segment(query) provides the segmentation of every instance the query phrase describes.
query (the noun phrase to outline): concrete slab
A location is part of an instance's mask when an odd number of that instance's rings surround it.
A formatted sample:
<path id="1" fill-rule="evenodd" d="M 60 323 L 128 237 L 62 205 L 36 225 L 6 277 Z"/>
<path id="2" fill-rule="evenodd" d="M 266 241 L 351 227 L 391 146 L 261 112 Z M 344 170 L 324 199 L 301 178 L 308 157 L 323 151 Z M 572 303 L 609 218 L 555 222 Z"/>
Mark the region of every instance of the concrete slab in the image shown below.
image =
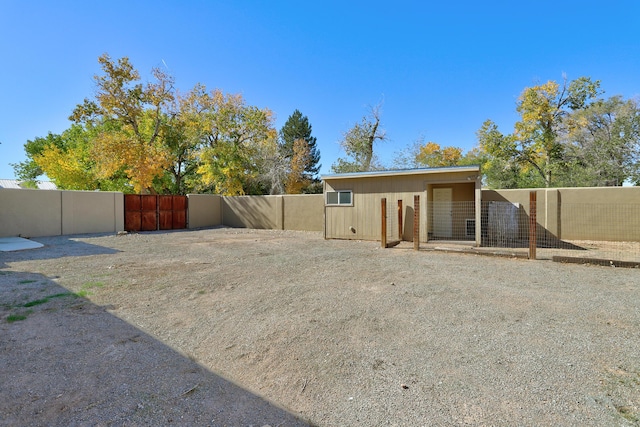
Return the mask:
<path id="1" fill-rule="evenodd" d="M 35 241 L 19 237 L 0 237 L 0 251 L 6 252 L 10 251 L 14 251 L 39 248 L 44 246 L 44 245 Z"/>

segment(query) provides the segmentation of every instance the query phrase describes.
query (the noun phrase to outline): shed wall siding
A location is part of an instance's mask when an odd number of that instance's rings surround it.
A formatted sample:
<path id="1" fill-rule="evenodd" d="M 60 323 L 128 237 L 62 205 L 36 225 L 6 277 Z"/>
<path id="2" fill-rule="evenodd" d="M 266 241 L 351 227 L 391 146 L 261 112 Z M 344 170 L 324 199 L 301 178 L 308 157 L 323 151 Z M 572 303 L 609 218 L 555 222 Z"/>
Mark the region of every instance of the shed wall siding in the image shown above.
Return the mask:
<path id="1" fill-rule="evenodd" d="M 429 189 L 440 188 L 453 188 L 452 197 L 452 202 L 466 202 L 475 200 L 475 184 L 461 183 L 438 183 L 429 185 Z M 433 198 L 431 190 L 428 193 L 428 200 L 432 201 Z"/>
<path id="2" fill-rule="evenodd" d="M 412 235 L 411 227 L 406 228 L 413 223 L 413 202 L 415 194 L 420 196 L 420 207 L 423 218 L 421 222 L 420 237 L 421 242 L 427 240 L 427 225 L 426 220 L 428 188 L 437 187 L 453 187 L 454 201 L 473 201 L 475 196 L 475 181 L 466 182 L 469 171 L 463 173 L 448 173 L 402 176 L 351 178 L 331 178 L 325 180 L 326 191 L 352 190 L 353 194 L 353 206 L 325 206 L 326 238 L 369 240 L 379 240 L 381 231 L 381 198 L 387 198 L 387 215 L 396 215 L 398 199 L 403 201 L 403 208 L 404 240 L 412 240 Z M 351 226 L 356 232 L 350 231 Z"/>

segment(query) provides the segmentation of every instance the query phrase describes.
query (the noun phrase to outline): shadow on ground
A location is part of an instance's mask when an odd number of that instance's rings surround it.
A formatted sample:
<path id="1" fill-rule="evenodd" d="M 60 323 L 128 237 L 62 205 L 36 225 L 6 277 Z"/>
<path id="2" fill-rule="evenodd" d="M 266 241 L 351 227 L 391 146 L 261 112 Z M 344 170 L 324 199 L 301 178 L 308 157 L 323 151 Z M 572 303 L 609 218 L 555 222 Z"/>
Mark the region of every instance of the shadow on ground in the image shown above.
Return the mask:
<path id="1" fill-rule="evenodd" d="M 72 425 L 210 425 L 215 426 L 266 425 L 308 426 L 305 422 L 283 409 L 208 370 L 144 332 L 109 313 L 109 307 L 98 306 L 60 286 L 42 274 L 0 271 L 0 377 L 2 381 L 0 392 L 0 426 L 29 425 L 63 426 Z M 100 252 L 100 248 L 82 244 L 83 248 Z"/>
<path id="2" fill-rule="evenodd" d="M 77 240 L 72 236 L 54 236 L 52 237 L 42 237 L 29 239 L 44 245 L 45 247 L 6 252 L 0 252 L 0 268 L 6 268 L 8 262 L 20 261 L 28 259 L 32 260 L 37 259 L 52 259 L 70 256 L 85 256 L 111 254 L 119 252 L 111 248 L 91 244 Z M 47 247 L 54 245 L 56 246 L 56 251 L 46 250 Z M 90 237 L 93 235 L 83 235 L 83 237 Z"/>

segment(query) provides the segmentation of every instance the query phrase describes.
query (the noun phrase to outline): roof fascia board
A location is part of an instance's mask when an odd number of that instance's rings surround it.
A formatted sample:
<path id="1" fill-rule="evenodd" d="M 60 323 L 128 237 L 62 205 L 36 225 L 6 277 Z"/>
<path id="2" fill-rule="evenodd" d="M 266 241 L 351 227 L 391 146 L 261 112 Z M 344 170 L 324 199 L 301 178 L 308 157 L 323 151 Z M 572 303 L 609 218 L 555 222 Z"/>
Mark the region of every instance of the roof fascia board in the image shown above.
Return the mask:
<path id="1" fill-rule="evenodd" d="M 320 176 L 322 180 L 340 179 L 366 178 L 379 177 L 400 176 L 423 175 L 450 173 L 469 173 L 471 172 L 480 173 L 480 166 L 465 166 L 463 167 L 440 168 L 424 169 L 396 170 L 386 171 L 363 172 L 338 174 L 324 175 Z"/>

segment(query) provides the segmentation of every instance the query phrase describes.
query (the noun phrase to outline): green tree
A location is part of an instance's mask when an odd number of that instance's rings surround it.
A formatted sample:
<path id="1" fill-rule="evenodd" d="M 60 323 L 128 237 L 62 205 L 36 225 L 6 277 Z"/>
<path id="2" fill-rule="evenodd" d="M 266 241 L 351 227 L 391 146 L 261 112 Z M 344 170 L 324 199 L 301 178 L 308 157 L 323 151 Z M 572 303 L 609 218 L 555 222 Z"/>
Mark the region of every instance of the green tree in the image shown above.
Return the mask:
<path id="1" fill-rule="evenodd" d="M 140 76 L 126 57 L 114 61 L 105 53 L 98 59 L 104 74 L 95 76 L 96 90 L 95 100 L 85 99 L 83 104 L 77 106 L 70 118 L 74 122 L 94 125 L 114 123 L 108 132 L 99 133 L 94 141 L 94 155 L 98 177 L 107 177 L 121 170 L 125 172 L 136 192 L 146 192 L 153 191 L 153 180 L 162 176 L 169 164 L 170 155 L 164 142 L 162 133 L 169 117 L 165 112 L 174 98 L 173 89 L 173 78 L 158 68 L 152 69 L 153 81 L 143 85 L 140 81 Z"/>
<path id="2" fill-rule="evenodd" d="M 45 173 L 43 169 L 38 164 L 34 159 L 36 157 L 42 154 L 42 153 L 46 147 L 56 147 L 61 148 L 65 145 L 62 136 L 49 132 L 46 137 L 37 137 L 32 140 L 28 140 L 24 145 L 26 160 L 20 163 L 12 164 L 12 166 L 17 177 L 21 180 L 34 183 L 37 179 L 37 178 Z"/>
<path id="3" fill-rule="evenodd" d="M 540 85 L 525 89 L 519 97 L 516 109 L 521 119 L 515 123 L 513 134 L 503 135 L 491 120 L 486 120 L 477 134 L 480 147 L 491 159 L 488 171 L 505 172 L 515 179 L 513 185 L 533 184 L 537 186 L 550 187 L 559 183 L 556 177 L 566 166 L 565 148 L 560 137 L 566 124 L 565 118 L 574 112 L 586 108 L 600 93 L 599 82 L 586 77 L 581 77 L 569 83 L 564 79 L 562 86 L 553 81 Z M 495 185 L 504 180 L 501 172 L 498 176 L 487 174 L 489 184 Z"/>
<path id="4" fill-rule="evenodd" d="M 349 130 L 344 133 L 343 138 L 340 144 L 350 159 L 338 158 L 332 166 L 332 171 L 338 173 L 359 172 L 380 169 L 374 154 L 374 143 L 377 141 L 382 141 L 386 140 L 386 134 L 380 125 L 380 111 L 381 105 L 379 104 L 372 108 L 369 114 L 365 116 Z"/>
<path id="5" fill-rule="evenodd" d="M 306 159 L 304 159 L 304 172 L 308 178 L 312 178 L 319 173 L 321 165 L 319 164 L 320 158 L 320 153 L 316 143 L 316 138 L 311 135 L 312 131 L 312 127 L 309 122 L 308 117 L 303 115 L 297 108 L 289 117 L 279 132 L 281 151 L 284 157 L 288 159 L 292 159 L 294 155 L 294 146 L 297 140 L 301 139 L 305 141 L 308 147 L 307 152 Z"/>
<path id="6" fill-rule="evenodd" d="M 44 138 L 36 138 L 25 145 L 25 151 L 29 160 L 13 166 L 21 180 L 34 181 L 39 176 L 44 174 L 55 183 L 58 188 L 70 190 L 99 190 L 131 192 L 133 187 L 127 185 L 126 179 L 122 173 L 117 173 L 105 178 L 99 178 L 95 172 L 95 164 L 92 154 L 93 141 L 98 133 L 105 131 L 102 127 L 97 128 L 87 127 L 77 124 L 73 124 L 70 128 L 58 135 L 50 133 Z"/>
<path id="7" fill-rule="evenodd" d="M 267 191 L 260 180 L 259 156 L 266 145 L 276 144 L 276 132 L 273 126 L 273 113 L 269 110 L 247 105 L 241 95 L 225 94 L 218 89 L 208 93 L 203 85 L 197 85 L 188 97 L 189 108 L 185 107 L 183 111 L 198 112 L 187 119 L 191 137 L 200 141 L 197 151 L 198 165 L 197 170 L 201 183 L 197 190 L 204 191 L 211 190 L 224 195 L 232 195 L 262 193 Z"/>
<path id="8" fill-rule="evenodd" d="M 270 110 L 247 105 L 241 96 L 225 94 L 218 89 L 209 93 L 201 83 L 183 96 L 174 91 L 172 77 L 157 69 L 153 69 L 151 83 L 141 83 L 139 74 L 126 57 L 115 61 L 105 54 L 98 59 L 104 73 L 94 76 L 97 88 L 95 97 L 77 106 L 70 118 L 75 124 L 61 135 L 50 134 L 45 138 L 37 138 L 24 144 L 28 160 L 13 166 L 20 176 L 32 180 L 46 172 L 62 188 L 85 189 L 116 189 L 127 192 L 178 193 L 215 191 L 221 194 L 262 194 L 284 188 L 283 162 L 278 150 L 277 132 L 273 127 L 273 115 Z M 275 174 L 266 173 L 270 167 Z M 277 160 L 274 168 L 272 158 Z"/>
<path id="9" fill-rule="evenodd" d="M 162 177 L 154 179 L 154 187 L 161 188 L 163 193 L 176 194 L 185 194 L 196 191 L 202 187 L 200 177 L 197 172 L 200 165 L 199 152 L 206 140 L 203 122 L 200 117 L 204 112 L 204 107 L 197 102 L 199 84 L 185 95 L 177 93 L 170 112 L 171 120 L 165 120 L 163 135 L 170 161 Z"/>
<path id="10" fill-rule="evenodd" d="M 75 124 L 60 136 L 60 144 L 47 144 L 38 155 L 34 156 L 34 161 L 40 168 L 56 185 L 59 189 L 76 190 L 94 190 L 99 188 L 99 182 L 93 171 L 93 163 L 91 157 L 90 132 L 80 125 Z"/>
<path id="11" fill-rule="evenodd" d="M 567 162 L 572 166 L 567 169 L 565 180 L 569 185 L 580 186 L 620 186 L 627 180 L 637 181 L 640 157 L 640 109 L 636 101 L 623 99 L 619 96 L 614 96 L 605 100 L 598 100 L 585 109 L 577 111 L 568 118 L 564 139 L 566 144 Z"/>
<path id="12" fill-rule="evenodd" d="M 165 128 L 163 135 L 164 142 L 169 160 L 168 165 L 161 176 L 155 177 L 153 181 L 153 186 L 158 193 L 169 194 L 187 194 L 194 191 L 197 181 L 196 172 L 198 164 L 197 165 L 196 146 L 192 145 L 187 133 L 184 128 L 184 124 L 175 118 Z"/>

